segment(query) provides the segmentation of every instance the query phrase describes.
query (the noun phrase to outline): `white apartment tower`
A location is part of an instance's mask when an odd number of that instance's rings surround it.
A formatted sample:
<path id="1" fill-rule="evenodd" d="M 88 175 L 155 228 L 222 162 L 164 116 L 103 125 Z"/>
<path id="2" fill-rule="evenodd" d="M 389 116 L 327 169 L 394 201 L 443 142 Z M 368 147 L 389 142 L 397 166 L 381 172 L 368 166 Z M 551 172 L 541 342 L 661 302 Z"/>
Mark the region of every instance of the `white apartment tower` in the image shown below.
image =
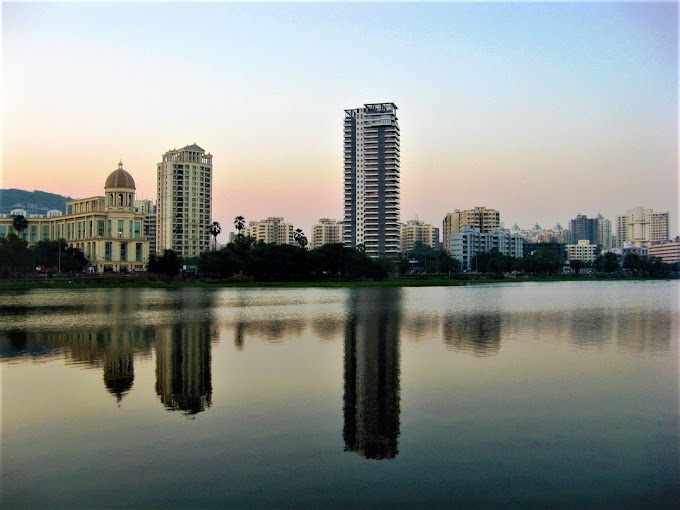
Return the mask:
<path id="1" fill-rule="evenodd" d="M 157 164 L 157 251 L 162 254 L 165 249 L 172 249 L 185 258 L 197 256 L 210 248 L 210 235 L 212 196 L 212 156 L 195 144 L 176 150 L 170 150 L 162 156 L 162 162 Z"/>
<path id="2" fill-rule="evenodd" d="M 345 110 L 344 127 L 344 206 L 343 241 L 346 246 L 354 248 L 362 245 L 368 255 L 374 257 L 379 256 L 398 257 L 401 249 L 400 242 L 400 132 L 396 112 L 397 108 L 394 103 L 365 104 L 363 108 Z"/>
<path id="3" fill-rule="evenodd" d="M 623 248 L 626 241 L 632 241 L 634 247 L 648 246 L 652 241 L 665 241 L 669 239 L 669 212 L 656 213 L 651 209 L 645 209 L 641 207 L 636 207 L 626 212 L 626 214 L 617 216 L 617 233 L 616 248 Z"/>
<path id="4" fill-rule="evenodd" d="M 339 222 L 333 219 L 321 218 L 318 223 L 313 225 L 311 235 L 310 248 L 313 249 L 319 248 L 325 244 L 342 243 L 342 222 Z"/>

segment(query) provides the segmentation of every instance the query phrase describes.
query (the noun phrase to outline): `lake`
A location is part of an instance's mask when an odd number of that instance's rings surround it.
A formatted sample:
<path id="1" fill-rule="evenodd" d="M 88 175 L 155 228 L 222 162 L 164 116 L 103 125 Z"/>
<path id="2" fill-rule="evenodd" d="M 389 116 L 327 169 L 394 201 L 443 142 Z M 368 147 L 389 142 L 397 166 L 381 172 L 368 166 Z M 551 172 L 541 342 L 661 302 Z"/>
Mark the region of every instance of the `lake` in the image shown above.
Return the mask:
<path id="1" fill-rule="evenodd" d="M 200 507 L 253 508 L 417 508 L 672 508 L 680 498 L 680 450 L 678 366 L 679 281 L 583 282 L 489 284 L 461 287 L 320 289 L 109 289 L 41 290 L 0 293 L 0 368 L 2 372 L 2 503 L 5 508 Z"/>

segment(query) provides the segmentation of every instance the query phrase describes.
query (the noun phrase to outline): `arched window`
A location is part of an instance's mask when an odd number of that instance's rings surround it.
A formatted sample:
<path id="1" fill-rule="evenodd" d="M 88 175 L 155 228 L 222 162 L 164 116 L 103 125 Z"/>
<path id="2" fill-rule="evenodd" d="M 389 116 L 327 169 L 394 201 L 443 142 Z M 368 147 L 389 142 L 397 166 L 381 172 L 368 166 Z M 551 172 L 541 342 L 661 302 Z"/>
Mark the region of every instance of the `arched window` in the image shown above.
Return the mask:
<path id="1" fill-rule="evenodd" d="M 109 206 L 113 206 L 114 204 L 114 202 L 113 193 L 110 193 L 109 196 Z"/>
<path id="2" fill-rule="evenodd" d="M 122 207 L 124 204 L 123 198 L 123 194 L 121 193 L 119 193 L 118 198 L 118 205 Z"/>

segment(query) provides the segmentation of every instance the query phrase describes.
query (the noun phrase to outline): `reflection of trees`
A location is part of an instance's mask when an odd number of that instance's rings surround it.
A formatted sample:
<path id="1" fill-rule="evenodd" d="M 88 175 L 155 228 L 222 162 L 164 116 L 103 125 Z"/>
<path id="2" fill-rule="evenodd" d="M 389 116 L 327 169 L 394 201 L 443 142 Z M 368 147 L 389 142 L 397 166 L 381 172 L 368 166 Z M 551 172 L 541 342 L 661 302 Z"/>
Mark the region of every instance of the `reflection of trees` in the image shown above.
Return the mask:
<path id="1" fill-rule="evenodd" d="M 404 315 L 402 322 L 402 330 L 409 341 L 417 341 L 435 337 L 440 327 L 440 318 L 438 314 L 433 314 L 418 312 L 412 312 Z"/>
<path id="2" fill-rule="evenodd" d="M 317 337 L 322 341 L 333 341 L 339 336 L 343 328 L 343 322 L 340 317 L 325 316 L 316 317 L 312 323 L 311 328 L 315 335 Z"/>
<path id="3" fill-rule="evenodd" d="M 167 409 L 183 411 L 186 415 L 194 415 L 208 408 L 212 403 L 211 366 L 211 341 L 213 336 L 212 293 L 191 293 L 183 297 L 180 306 L 192 309 L 202 309 L 203 314 L 199 316 L 187 317 L 171 325 L 157 327 L 156 332 L 156 392 Z"/>
<path id="4" fill-rule="evenodd" d="M 501 324 L 501 314 L 497 311 L 487 311 L 483 313 L 457 313 L 448 315 L 444 318 L 442 330 L 444 342 L 448 348 L 459 351 L 469 352 L 479 356 L 497 354 L 500 348 Z"/>
<path id="5" fill-rule="evenodd" d="M 287 319 L 277 319 L 259 320 L 255 318 L 251 319 L 238 319 L 235 325 L 234 345 L 238 350 L 242 350 L 245 344 L 246 336 L 253 336 L 271 342 L 279 342 L 286 335 L 301 335 L 305 327 L 305 321 L 302 319 L 291 318 Z"/>
<path id="6" fill-rule="evenodd" d="M 350 292 L 344 343 L 344 400 L 343 405 L 344 419 L 343 436 L 346 451 L 354 451 L 369 459 L 385 459 L 394 458 L 398 452 L 400 401 L 400 377 L 399 334 L 401 310 L 401 289 L 393 288 L 375 289 L 354 289 Z"/>

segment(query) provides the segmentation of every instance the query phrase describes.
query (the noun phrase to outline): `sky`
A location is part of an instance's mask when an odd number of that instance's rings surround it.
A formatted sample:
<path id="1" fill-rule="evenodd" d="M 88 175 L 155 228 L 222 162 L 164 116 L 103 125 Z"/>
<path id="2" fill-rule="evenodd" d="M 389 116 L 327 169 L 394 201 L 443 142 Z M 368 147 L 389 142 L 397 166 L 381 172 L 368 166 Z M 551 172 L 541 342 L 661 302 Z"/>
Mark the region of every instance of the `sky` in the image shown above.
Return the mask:
<path id="1" fill-rule="evenodd" d="M 678 233 L 678 3 L 507 2 L 499 3 L 2 3 L 2 188 L 37 189 L 79 198 L 103 194 L 103 184 L 120 159 L 136 181 L 137 198 L 156 198 L 156 166 L 166 151 L 195 143 L 213 155 L 213 219 L 223 225 L 222 243 L 238 214 L 251 221 L 280 215 L 309 235 L 312 224 L 324 217 L 343 219 L 343 110 L 377 102 L 395 102 L 401 131 L 401 221 L 417 218 L 440 227 L 445 213 L 480 206 L 498 209 L 506 226 L 567 225 L 577 214 L 603 215 L 615 224 L 616 216 L 638 206 L 671 212 L 671 237 Z"/>

